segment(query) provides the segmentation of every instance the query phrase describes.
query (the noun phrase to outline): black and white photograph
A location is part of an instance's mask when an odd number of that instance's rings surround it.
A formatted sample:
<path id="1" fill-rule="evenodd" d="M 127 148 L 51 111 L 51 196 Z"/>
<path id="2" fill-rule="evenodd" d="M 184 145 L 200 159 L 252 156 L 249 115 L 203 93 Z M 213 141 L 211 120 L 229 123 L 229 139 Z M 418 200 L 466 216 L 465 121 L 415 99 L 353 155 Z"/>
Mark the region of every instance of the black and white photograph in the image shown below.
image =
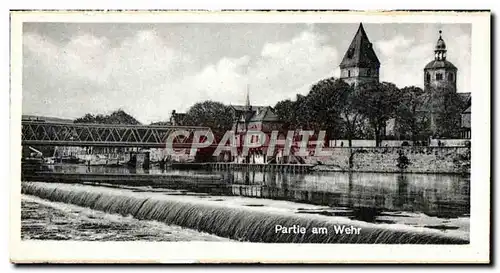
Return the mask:
<path id="1" fill-rule="evenodd" d="M 118 254 L 157 244 L 173 253 L 180 244 L 178 256 L 189 257 L 188 247 L 202 245 L 206 259 L 200 258 L 200 246 L 192 253 L 195 260 L 250 260 L 262 263 L 258 250 L 300 247 L 305 260 L 328 262 L 348 257 L 342 251 L 356 253 L 357 249 L 381 249 L 380 260 L 392 262 L 386 251 L 404 248 L 393 261 L 483 261 L 488 258 L 489 228 L 489 95 L 489 12 L 412 14 L 379 15 L 323 12 L 273 14 L 242 12 L 165 13 L 161 15 L 108 13 L 12 12 L 12 37 L 11 143 L 12 181 L 11 205 L 17 218 L 10 228 L 17 245 L 13 261 L 91 260 L 108 245 L 122 249 L 109 256 L 112 261 L 134 260 L 135 256 Z M 221 256 L 244 248 L 257 254 L 246 256 Z M 77 249 L 80 243 L 93 243 L 79 249 L 88 253 L 71 256 L 67 251 Z M 446 253 L 442 258 L 432 256 L 442 246 Z M 136 260 L 155 259 L 143 252 Z M 352 254 L 352 260 L 375 260 Z M 297 260 L 297 253 L 280 258 Z M 215 250 L 229 244 L 232 251 Z M 336 253 L 320 250 L 332 246 Z M 43 244 L 59 247 L 54 252 Z M 416 254 L 403 255 L 414 247 Z"/>

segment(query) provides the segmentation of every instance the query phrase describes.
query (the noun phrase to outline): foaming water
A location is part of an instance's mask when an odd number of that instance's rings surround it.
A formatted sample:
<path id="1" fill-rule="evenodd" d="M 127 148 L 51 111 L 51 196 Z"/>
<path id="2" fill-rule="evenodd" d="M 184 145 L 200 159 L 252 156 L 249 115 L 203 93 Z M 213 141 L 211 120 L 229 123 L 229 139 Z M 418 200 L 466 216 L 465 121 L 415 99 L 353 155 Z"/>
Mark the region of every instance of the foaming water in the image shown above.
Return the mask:
<path id="1" fill-rule="evenodd" d="M 128 190 L 78 185 L 67 185 L 51 183 L 31 182 L 22 182 L 22 193 L 37 196 L 48 200 L 67 203 L 115 214 L 130 216 L 142 220 L 152 220 L 184 227 L 232 239 L 243 241 L 275 243 L 372 243 L 395 244 L 467 244 L 468 240 L 449 236 L 431 230 L 392 225 L 378 225 L 336 217 L 326 217 L 315 215 L 300 215 L 289 213 L 283 210 L 275 210 L 224 204 L 202 200 L 191 199 L 183 197 L 179 198 L 156 193 L 133 192 Z M 275 232 L 277 224 L 285 227 L 297 225 L 305 228 L 306 232 L 302 234 L 291 232 L 287 233 Z M 335 234 L 335 228 L 340 226 L 361 228 L 360 234 Z M 314 227 L 326 228 L 329 232 L 320 234 L 312 233 Z"/>
<path id="2" fill-rule="evenodd" d="M 156 221 L 149 221 L 139 220 L 131 216 L 125 216 L 94 210 L 88 208 L 65 203 L 46 200 L 32 195 L 23 195 L 21 201 L 22 212 L 21 219 L 21 236 L 22 240 L 63 240 L 86 241 L 196 241 L 230 241 L 229 239 L 220 237 L 173 225 L 169 225 Z"/>

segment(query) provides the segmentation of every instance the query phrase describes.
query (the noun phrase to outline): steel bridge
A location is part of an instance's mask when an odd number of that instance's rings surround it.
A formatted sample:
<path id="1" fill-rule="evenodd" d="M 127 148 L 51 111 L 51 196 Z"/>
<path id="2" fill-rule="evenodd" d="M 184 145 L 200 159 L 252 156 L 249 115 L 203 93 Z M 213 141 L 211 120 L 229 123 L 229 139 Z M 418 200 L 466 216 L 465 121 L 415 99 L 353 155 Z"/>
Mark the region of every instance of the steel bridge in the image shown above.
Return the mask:
<path id="1" fill-rule="evenodd" d="M 165 148 L 168 136 L 177 130 L 184 130 L 190 133 L 189 137 L 177 136 L 173 141 L 174 148 L 189 148 L 191 144 L 193 132 L 197 130 L 211 130 L 207 127 L 187 126 L 155 126 L 133 125 L 99 124 L 59 123 L 35 121 L 28 121 L 22 120 L 22 145 L 75 146 L 89 146 L 122 147 L 157 148 Z"/>

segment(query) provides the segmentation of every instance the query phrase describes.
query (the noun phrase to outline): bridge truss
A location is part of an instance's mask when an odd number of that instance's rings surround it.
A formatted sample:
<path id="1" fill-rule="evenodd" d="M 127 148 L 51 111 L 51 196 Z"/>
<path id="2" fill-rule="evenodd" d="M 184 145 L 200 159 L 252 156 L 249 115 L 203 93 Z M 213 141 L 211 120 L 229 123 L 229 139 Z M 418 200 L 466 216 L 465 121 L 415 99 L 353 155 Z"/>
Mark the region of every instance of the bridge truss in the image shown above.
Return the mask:
<path id="1" fill-rule="evenodd" d="M 177 130 L 184 130 L 190 133 L 189 137 L 176 136 L 173 142 L 175 148 L 189 148 L 192 140 L 193 132 L 197 130 L 211 130 L 207 127 L 185 126 L 154 126 L 132 125 L 96 124 L 62 123 L 57 123 L 34 121 L 22 121 L 22 145 L 40 145 L 63 146 L 93 146 L 118 147 L 165 148 L 168 136 Z"/>

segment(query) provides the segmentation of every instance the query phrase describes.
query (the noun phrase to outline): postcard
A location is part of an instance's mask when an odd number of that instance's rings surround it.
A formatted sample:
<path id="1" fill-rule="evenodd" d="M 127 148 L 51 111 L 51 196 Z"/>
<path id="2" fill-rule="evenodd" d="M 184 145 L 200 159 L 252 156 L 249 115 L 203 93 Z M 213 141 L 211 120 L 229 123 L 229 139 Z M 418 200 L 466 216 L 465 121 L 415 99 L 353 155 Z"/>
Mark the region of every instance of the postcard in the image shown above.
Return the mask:
<path id="1" fill-rule="evenodd" d="M 11 16 L 11 96 L 10 260 L 18 263 L 490 263 L 490 19 L 490 12 L 418 11 L 283 11 L 12 11 Z"/>

